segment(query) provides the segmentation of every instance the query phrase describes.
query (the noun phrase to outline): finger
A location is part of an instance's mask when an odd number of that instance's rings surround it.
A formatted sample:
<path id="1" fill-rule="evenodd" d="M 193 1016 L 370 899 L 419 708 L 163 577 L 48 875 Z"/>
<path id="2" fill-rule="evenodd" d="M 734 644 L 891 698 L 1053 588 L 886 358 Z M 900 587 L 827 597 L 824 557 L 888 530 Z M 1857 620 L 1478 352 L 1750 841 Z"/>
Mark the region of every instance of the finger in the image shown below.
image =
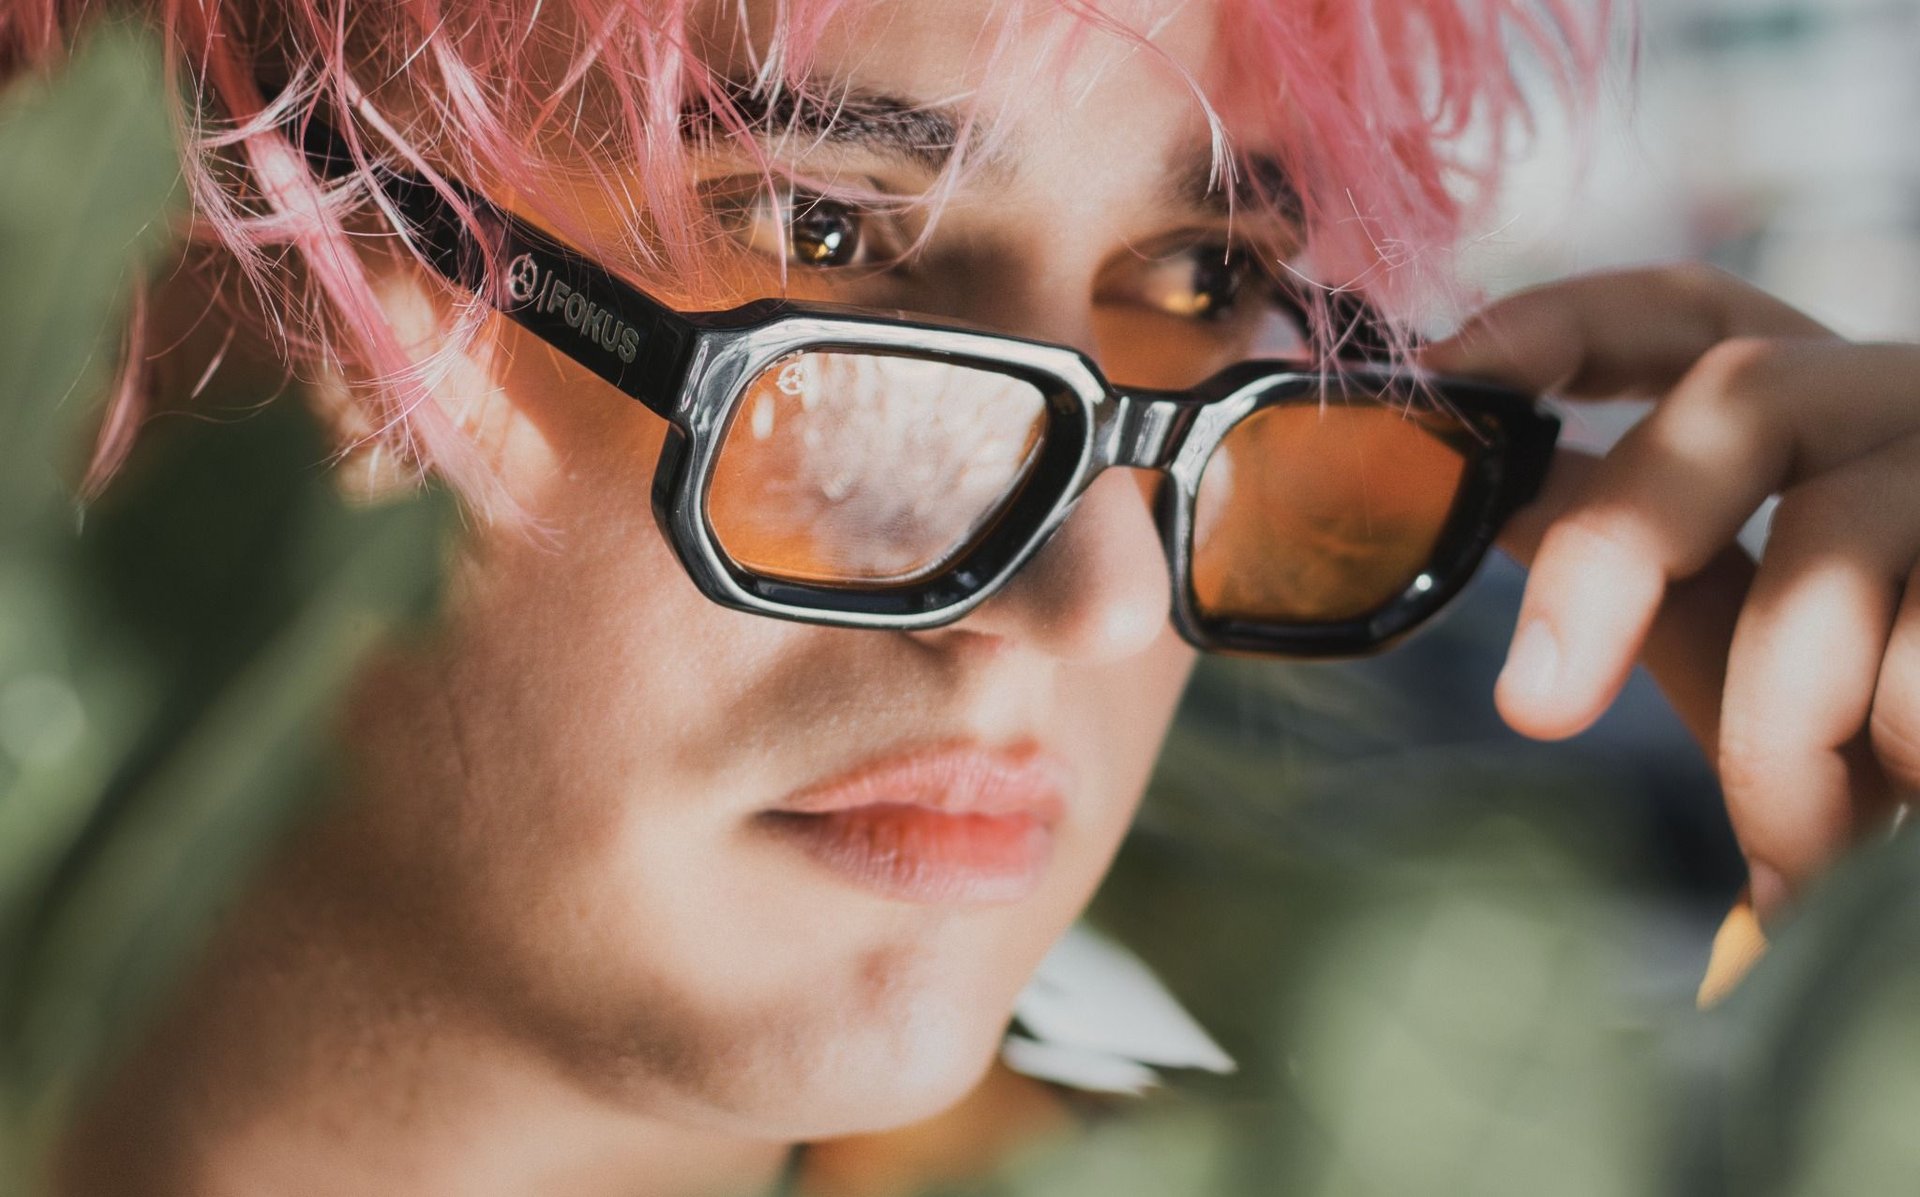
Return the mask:
<path id="1" fill-rule="evenodd" d="M 1881 667 L 1870 722 L 1869 737 L 1880 766 L 1906 803 L 1920 799 L 1920 567 L 1916 567 L 1905 580 L 1904 597 Z"/>
<path id="2" fill-rule="evenodd" d="M 1738 546 L 1730 546 L 1693 577 L 1671 584 L 1645 636 L 1642 661 L 1683 723 L 1709 756 L 1717 744 L 1727 657 L 1740 611 L 1755 571 L 1754 562 Z M 1511 520 L 1501 535 L 1500 548 L 1530 569 L 1547 529 L 1576 502 L 1598 459 L 1570 452 L 1559 455 L 1539 498 Z M 1504 678 L 1495 695 L 1502 711 L 1520 731 L 1545 737 L 1551 730 L 1531 724 L 1530 708 L 1515 689 L 1519 679 L 1508 679 Z M 1604 586 L 1608 580 L 1603 570 L 1590 579 L 1574 580 L 1577 587 Z M 1513 667 L 1516 674 L 1531 668 L 1524 663 Z"/>
<path id="3" fill-rule="evenodd" d="M 1901 501 L 1920 471 L 1920 440 L 1890 447 L 1786 494 L 1774 516 L 1772 533 L 1730 651 L 1717 766 L 1734 828 L 1749 861 L 1758 913 L 1764 922 L 1778 914 L 1778 904 L 1817 875 L 1861 833 L 1892 809 L 1891 788 L 1865 736 L 1905 579 L 1920 555 L 1920 503 Z"/>
<path id="4" fill-rule="evenodd" d="M 1705 570 L 1768 494 L 1912 430 L 1920 415 L 1908 389 L 1920 374 L 1920 348 L 1882 347 L 1896 353 L 1865 355 L 1839 342 L 1725 342 L 1704 356 L 1663 402 L 1604 459 L 1543 539 L 1530 578 L 1515 649 L 1529 648 L 1502 694 L 1502 710 L 1520 731 L 1550 739 L 1573 734 L 1593 722 L 1616 695 L 1670 586 Z M 1848 396 L 1844 420 L 1819 414 L 1796 384 L 1817 374 L 1822 393 Z M 1881 375 L 1890 360 L 1899 367 Z"/>
<path id="5" fill-rule="evenodd" d="M 1714 267 L 1691 264 L 1586 276 L 1515 293 L 1472 317 L 1457 333 L 1424 349 L 1420 364 L 1438 372 L 1486 377 L 1536 393 L 1550 392 L 1572 398 L 1661 393 L 1672 387 L 1714 345 L 1735 337 L 1820 338 L 1833 335 L 1824 326 L 1777 299 Z"/>

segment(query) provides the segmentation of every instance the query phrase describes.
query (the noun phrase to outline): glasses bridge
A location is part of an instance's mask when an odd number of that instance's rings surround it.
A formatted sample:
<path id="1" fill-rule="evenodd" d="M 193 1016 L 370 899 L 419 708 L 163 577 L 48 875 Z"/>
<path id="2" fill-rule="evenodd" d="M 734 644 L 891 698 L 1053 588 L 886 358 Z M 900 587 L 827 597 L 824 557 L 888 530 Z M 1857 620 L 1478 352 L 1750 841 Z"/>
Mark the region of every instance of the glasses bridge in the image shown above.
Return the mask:
<path id="1" fill-rule="evenodd" d="M 1105 435 L 1100 440 L 1103 464 L 1160 471 L 1169 465 L 1185 434 L 1207 403 L 1185 392 L 1134 390 L 1120 395 L 1111 412 Z"/>

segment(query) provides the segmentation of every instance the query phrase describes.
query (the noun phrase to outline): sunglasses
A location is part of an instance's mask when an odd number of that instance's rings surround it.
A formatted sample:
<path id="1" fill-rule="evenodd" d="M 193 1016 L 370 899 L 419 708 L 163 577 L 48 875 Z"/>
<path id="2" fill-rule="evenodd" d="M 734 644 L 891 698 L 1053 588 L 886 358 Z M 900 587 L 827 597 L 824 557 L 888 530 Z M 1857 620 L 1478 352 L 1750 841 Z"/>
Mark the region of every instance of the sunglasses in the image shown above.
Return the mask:
<path id="1" fill-rule="evenodd" d="M 677 312 L 460 183 L 382 169 L 379 186 L 434 271 L 668 422 L 651 494 L 657 523 L 692 581 L 708 599 L 735 610 L 835 627 L 916 630 L 952 624 L 992 597 L 1039 551 L 1102 471 L 1116 466 L 1159 472 L 1156 522 L 1173 581 L 1172 618 L 1180 635 L 1200 650 L 1302 657 L 1355 656 L 1386 647 L 1430 618 L 1464 587 L 1509 515 L 1537 494 L 1561 426 L 1520 392 L 1361 361 L 1322 370 L 1285 360 L 1239 362 L 1186 391 L 1116 389 L 1088 357 L 1072 348 L 837 305 L 769 299 L 718 312 Z M 297 135 L 318 173 L 338 178 L 353 159 L 335 131 L 309 120 Z"/>

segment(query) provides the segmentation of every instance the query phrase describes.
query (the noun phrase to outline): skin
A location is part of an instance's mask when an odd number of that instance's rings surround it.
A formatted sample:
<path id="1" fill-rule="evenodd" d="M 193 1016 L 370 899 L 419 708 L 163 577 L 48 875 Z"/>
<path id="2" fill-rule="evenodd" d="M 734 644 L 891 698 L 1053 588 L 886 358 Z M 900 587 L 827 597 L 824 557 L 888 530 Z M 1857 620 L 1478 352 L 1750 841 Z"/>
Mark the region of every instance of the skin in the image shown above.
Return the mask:
<path id="1" fill-rule="evenodd" d="M 647 496 L 661 423 L 504 326 L 467 364 L 487 398 L 460 409 L 545 537 L 481 528 L 461 551 L 447 627 L 434 642 L 391 653 L 369 677 L 350 716 L 351 792 L 256 886 L 161 1026 L 90 1112 L 65 1163 L 68 1192 L 695 1193 L 765 1181 L 788 1143 L 893 1128 L 946 1110 L 978 1084 L 1032 967 L 1083 906 L 1126 829 L 1193 658 L 1167 627 L 1167 578 L 1141 479 L 1109 473 L 1014 585 L 956 626 L 913 635 L 824 629 L 726 612 L 694 592 L 652 522 Z M 1597 718 L 1642 655 L 1720 764 L 1763 914 L 1770 914 L 1920 778 L 1920 503 L 1910 482 L 1920 461 L 1920 350 L 1852 345 L 1736 281 L 1691 267 L 1572 281 L 1504 300 L 1427 354 L 1428 365 L 1580 398 L 1663 395 L 1657 414 L 1604 462 L 1568 459 L 1508 543 L 1534 566 L 1517 644 L 1497 696 L 1507 720 L 1531 736 L 1568 736 Z M 1263 335 L 1251 322 L 1198 328 L 1148 304 L 1139 247 L 1216 221 L 1177 186 L 1207 136 L 1189 91 L 1166 67 L 1097 39 L 1065 69 L 1066 104 L 1014 104 L 1021 81 L 1051 76 L 1026 41 L 984 84 L 966 54 L 994 6 L 959 1 L 875 11 L 832 32 L 821 73 L 910 99 L 972 95 L 1003 128 L 998 169 L 963 179 L 914 274 L 841 279 L 744 257 L 738 287 L 903 306 L 1087 349 L 1123 382 L 1167 383 L 1168 355 L 1128 359 L 1148 331 L 1196 378 Z M 954 737 L 1054 752 L 1073 777 L 1054 862 L 1038 892 L 1016 904 L 966 908 L 899 904 L 852 887 L 757 831 L 754 816 L 790 790 L 885 752 Z M 913 195 L 934 181 L 924 165 L 866 148 L 815 145 L 795 169 Z M 1213 44 L 1207 6 L 1187 5 L 1159 32 L 1158 45 L 1205 82 Z M 1756 573 L 1727 547 L 1761 497 L 1787 491 L 1769 561 Z M 383 281 L 396 325 L 431 322 L 430 287 L 402 273 Z M 723 4 L 706 34 L 716 57 L 743 55 L 749 42 Z M 721 153 L 701 169 L 711 179 L 739 169 Z"/>

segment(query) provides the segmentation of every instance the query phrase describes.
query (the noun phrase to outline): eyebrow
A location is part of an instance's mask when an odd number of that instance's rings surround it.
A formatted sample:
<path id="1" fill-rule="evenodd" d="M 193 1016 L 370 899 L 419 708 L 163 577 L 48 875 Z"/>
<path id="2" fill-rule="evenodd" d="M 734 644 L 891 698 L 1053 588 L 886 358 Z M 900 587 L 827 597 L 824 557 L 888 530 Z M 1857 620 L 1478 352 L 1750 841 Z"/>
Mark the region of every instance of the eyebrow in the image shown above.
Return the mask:
<path id="1" fill-rule="evenodd" d="M 902 158 L 935 174 L 947 168 L 966 143 L 979 140 L 959 110 L 879 92 L 844 88 L 781 88 L 771 91 L 738 82 L 726 85 L 721 101 L 691 106 L 683 118 L 683 137 L 712 137 L 732 130 L 731 120 L 723 120 L 719 104 L 724 104 L 755 136 L 768 139 L 795 137 L 830 145 L 853 147 Z"/>
<path id="2" fill-rule="evenodd" d="M 1195 154 L 1174 176 L 1174 195 L 1180 202 L 1211 214 L 1223 216 L 1249 210 L 1274 212 L 1296 226 L 1304 221 L 1304 203 L 1289 171 L 1276 155 L 1256 153 L 1235 159 L 1233 175 L 1227 187 L 1219 186 L 1211 151 Z"/>
<path id="3" fill-rule="evenodd" d="M 728 80 L 718 101 L 691 105 L 683 115 L 682 134 L 689 139 L 723 136 L 733 128 L 717 106 L 724 103 L 752 135 L 765 139 L 798 138 L 822 144 L 851 147 L 905 159 L 937 175 L 968 145 L 996 140 L 982 135 L 977 120 L 972 128 L 960 109 L 865 89 L 807 84 L 770 90 L 744 81 Z M 1170 196 L 1184 206 L 1223 218 L 1233 212 L 1267 210 L 1298 226 L 1304 219 L 1304 206 L 1290 173 L 1275 154 L 1253 154 L 1238 158 L 1229 188 L 1218 187 L 1211 150 L 1203 148 L 1172 172 Z M 988 168 L 1005 166 L 990 159 Z"/>

